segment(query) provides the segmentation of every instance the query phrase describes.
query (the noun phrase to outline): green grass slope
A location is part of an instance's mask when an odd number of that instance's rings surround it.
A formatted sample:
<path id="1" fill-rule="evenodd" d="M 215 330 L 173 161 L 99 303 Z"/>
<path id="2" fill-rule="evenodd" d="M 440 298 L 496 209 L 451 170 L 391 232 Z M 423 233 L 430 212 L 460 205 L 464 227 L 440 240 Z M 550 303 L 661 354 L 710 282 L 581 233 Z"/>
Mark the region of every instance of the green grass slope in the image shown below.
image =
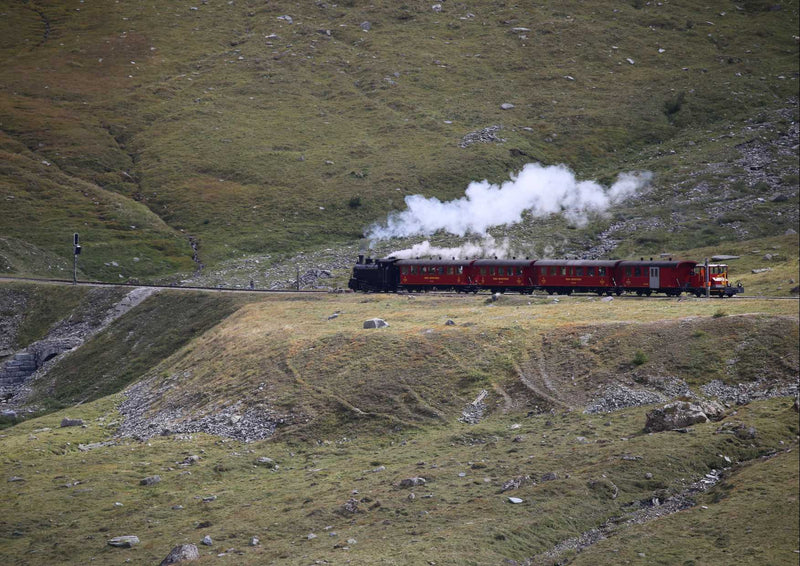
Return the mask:
<path id="1" fill-rule="evenodd" d="M 208 264 L 253 253 L 281 254 L 358 239 L 367 225 L 402 207 L 405 194 L 457 198 L 471 180 L 501 181 L 526 162 L 566 163 L 582 176 L 610 180 L 620 170 L 646 168 L 657 172 L 653 193 L 622 211 L 616 220 L 655 216 L 673 225 L 655 228 L 657 241 L 638 242 L 634 251 L 677 244 L 685 248 L 726 239 L 781 234 L 796 221 L 797 154 L 784 156 L 783 140 L 796 138 L 797 106 L 798 5 L 747 1 L 741 4 L 574 2 L 543 5 L 490 2 L 443 4 L 440 12 L 425 4 L 372 3 L 212 2 L 196 6 L 74 2 L 17 3 L 4 6 L 0 32 L 0 120 L 3 152 L 1 233 L 20 241 L 15 258 L 29 245 L 68 260 L 70 233 L 85 232 L 84 273 L 91 278 L 152 277 L 192 269 L 190 239 L 199 244 L 200 260 Z M 752 178 L 737 160 L 754 143 L 768 153 L 767 180 Z M 466 133 L 501 124 L 504 143 L 458 146 Z M 578 248 L 611 225 L 604 221 L 570 237 Z M 41 267 L 24 262 L 5 271 L 50 273 Z M 735 211 L 708 210 L 702 204 L 740 203 Z M 521 228 L 521 238 L 539 226 L 530 222 Z M 702 202 L 686 200 L 692 190 L 701 192 Z M 551 233 L 569 229 L 557 221 Z M 756 192 L 767 204 L 750 202 Z"/>

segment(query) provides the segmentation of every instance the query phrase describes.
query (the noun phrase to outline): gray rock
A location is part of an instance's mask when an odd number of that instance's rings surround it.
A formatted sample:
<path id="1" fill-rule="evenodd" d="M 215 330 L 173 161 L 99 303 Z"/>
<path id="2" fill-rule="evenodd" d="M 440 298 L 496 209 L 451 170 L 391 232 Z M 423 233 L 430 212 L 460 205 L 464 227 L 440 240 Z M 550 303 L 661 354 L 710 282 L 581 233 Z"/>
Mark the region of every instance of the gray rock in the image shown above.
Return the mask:
<path id="1" fill-rule="evenodd" d="M 369 21 L 365 21 L 360 24 L 360 29 L 364 31 L 368 31 L 371 30 L 371 24 Z"/>
<path id="2" fill-rule="evenodd" d="M 141 481 L 140 479 L 140 485 L 145 486 L 149 486 L 154 485 L 160 482 L 162 478 L 158 475 L 153 475 L 155 476 L 150 476 L 142 479 Z"/>
<path id="3" fill-rule="evenodd" d="M 717 401 L 713 400 L 705 400 L 700 403 L 700 408 L 706 415 L 710 420 L 715 421 L 719 420 L 723 418 L 725 412 L 725 408 L 722 404 Z"/>
<path id="4" fill-rule="evenodd" d="M 666 405 L 662 408 L 655 409 L 647 413 L 646 417 L 645 432 L 657 432 L 680 429 L 696 424 L 708 422 L 708 418 L 699 405 L 684 401 L 676 401 Z"/>
<path id="5" fill-rule="evenodd" d="M 421 477 L 413 477 L 411 478 L 407 478 L 400 481 L 400 487 L 410 487 L 421 486 L 426 484 L 426 480 Z"/>
<path id="6" fill-rule="evenodd" d="M 455 326 L 456 323 L 453 320 L 449 319 L 445 322 L 446 327 L 447 326 Z"/>
<path id="7" fill-rule="evenodd" d="M 212 546 L 213 545 L 213 541 L 210 535 L 205 535 L 201 541 L 201 544 L 208 546 Z"/>
<path id="8" fill-rule="evenodd" d="M 515 105 L 511 103 L 503 103 L 499 106 L 504 110 L 509 110 L 515 108 Z"/>
<path id="9" fill-rule="evenodd" d="M 373 329 L 387 327 L 390 325 L 382 319 L 378 318 L 374 318 L 368 320 L 363 323 L 363 329 Z"/>
<path id="10" fill-rule="evenodd" d="M 547 481 L 553 481 L 558 479 L 558 474 L 555 472 L 549 472 L 544 474 L 543 474 L 540 479 L 542 482 Z"/>
<path id="11" fill-rule="evenodd" d="M 345 513 L 354 514 L 358 512 L 358 500 L 354 498 L 350 498 L 344 505 L 343 503 L 342 509 Z"/>
<path id="12" fill-rule="evenodd" d="M 734 435 L 738 438 L 744 440 L 751 440 L 756 438 L 757 434 L 757 430 L 755 427 L 742 424 L 734 429 Z"/>
<path id="13" fill-rule="evenodd" d="M 167 566 L 178 563 L 191 561 L 199 559 L 200 555 L 197 547 L 193 544 L 183 544 L 173 548 L 170 552 L 160 564 L 160 566 Z"/>
<path id="14" fill-rule="evenodd" d="M 258 457 L 255 463 L 256 465 L 266 467 L 271 469 L 276 468 L 276 462 L 272 458 L 266 457 Z"/>
<path id="15" fill-rule="evenodd" d="M 726 261 L 740 259 L 740 256 L 732 255 L 716 255 L 711 257 L 712 262 L 713 261 Z"/>
<path id="16" fill-rule="evenodd" d="M 254 547 L 260 545 L 260 541 L 258 537 L 254 536 L 253 536 L 250 541 L 249 545 Z"/>
<path id="17" fill-rule="evenodd" d="M 108 545 L 121 548 L 130 548 L 135 545 L 140 543 L 139 537 L 132 535 L 126 535 L 124 536 L 115 537 L 107 541 Z"/>
<path id="18" fill-rule="evenodd" d="M 508 480 L 504 482 L 501 488 L 501 493 L 506 491 L 518 489 L 525 483 L 530 482 L 530 476 L 518 476 Z"/>
<path id="19" fill-rule="evenodd" d="M 71 419 L 66 417 L 62 419 L 60 426 L 63 428 L 65 427 L 82 426 L 84 425 L 84 421 L 81 419 Z"/>
<path id="20" fill-rule="evenodd" d="M 514 504 L 518 504 L 523 503 L 524 500 L 520 498 L 514 497 L 508 497 L 508 499 L 509 503 Z"/>

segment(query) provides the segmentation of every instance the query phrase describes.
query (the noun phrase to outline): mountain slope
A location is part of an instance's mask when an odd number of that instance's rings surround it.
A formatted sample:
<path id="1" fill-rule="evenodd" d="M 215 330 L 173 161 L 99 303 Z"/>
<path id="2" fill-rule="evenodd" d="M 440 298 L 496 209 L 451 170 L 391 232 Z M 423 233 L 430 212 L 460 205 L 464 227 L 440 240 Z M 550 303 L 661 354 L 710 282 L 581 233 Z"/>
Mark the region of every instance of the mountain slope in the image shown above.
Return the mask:
<path id="1" fill-rule="evenodd" d="M 151 230 L 133 222 L 129 237 L 143 242 L 135 257 L 149 257 L 148 266 L 131 264 L 122 276 L 147 277 L 192 269 L 193 241 L 204 264 L 256 253 L 275 255 L 358 239 L 368 225 L 403 207 L 403 196 L 418 193 L 445 199 L 459 197 L 470 180 L 500 181 L 527 162 L 567 163 L 583 178 L 611 179 L 621 170 L 648 168 L 657 173 L 653 191 L 623 211 L 621 219 L 662 215 L 661 206 L 684 202 L 686 191 L 721 194 L 720 203 L 742 203 L 739 223 L 753 235 L 780 235 L 797 217 L 797 163 L 791 156 L 769 160 L 770 177 L 761 189 L 767 201 L 782 193 L 785 198 L 751 221 L 747 212 L 755 185 L 735 167 L 721 175 L 709 163 L 734 163 L 749 120 L 770 124 L 754 138 L 771 154 L 779 150 L 779 138 L 797 136 L 797 6 L 750 2 L 699 7 L 691 2 L 621 4 L 613 2 L 513 6 L 505 3 L 442 4 L 439 11 L 425 5 L 388 2 L 328 4 L 210 2 L 196 6 L 87 3 L 77 1 L 13 4 L 2 21 L 0 113 L 7 162 L 21 157 L 59 169 L 55 194 L 42 195 L 19 177 L 21 165 L 3 168 L 3 195 L 46 206 L 48 213 L 24 215 L 27 207 L 13 210 L 24 224 L 5 214 L 0 232 L 68 259 L 70 248 L 57 245 L 91 218 L 97 227 L 85 241 L 87 277 L 115 278 L 120 274 L 103 264 L 120 260 L 118 227 L 103 225 L 90 199 L 70 205 L 70 184 L 89 183 L 122 196 L 120 215 L 138 215 L 142 204 L 166 224 Z M 694 219 L 688 212 L 673 219 L 669 231 L 657 226 L 658 246 L 743 237 L 724 222 L 705 234 L 716 215 Z M 567 233 L 573 247 L 587 249 L 586 241 L 609 229 L 611 222 L 599 221 L 585 230 Z M 498 124 L 501 142 L 458 146 L 467 134 Z M 74 222 L 57 222 L 58 237 L 45 237 L 52 210 L 74 207 Z M 569 228 L 556 219 L 543 231 L 558 234 Z M 520 227 L 521 239 L 541 228 L 531 221 Z M 766 221 L 778 210 L 788 214 L 775 225 Z M 632 233 L 629 225 L 617 231 L 617 239 Z M 692 147 L 675 157 L 669 149 Z"/>

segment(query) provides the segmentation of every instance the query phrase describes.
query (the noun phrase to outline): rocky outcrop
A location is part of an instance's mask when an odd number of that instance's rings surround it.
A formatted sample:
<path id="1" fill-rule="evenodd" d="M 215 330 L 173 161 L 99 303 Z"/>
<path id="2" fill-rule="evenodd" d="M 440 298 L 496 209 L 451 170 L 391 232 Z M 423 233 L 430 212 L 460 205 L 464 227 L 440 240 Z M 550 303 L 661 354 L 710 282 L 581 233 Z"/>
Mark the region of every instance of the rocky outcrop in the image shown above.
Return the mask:
<path id="1" fill-rule="evenodd" d="M 196 560 L 200 557 L 197 546 L 193 544 L 183 544 L 173 548 L 160 564 L 160 566 L 168 566 L 174 564 Z"/>
<path id="2" fill-rule="evenodd" d="M 655 409 L 647 413 L 646 419 L 645 432 L 657 432 L 680 429 L 697 424 L 708 422 L 709 418 L 703 411 L 700 405 L 685 401 L 676 401 L 666 405 L 662 408 Z"/>
<path id="3" fill-rule="evenodd" d="M 118 301 L 114 300 L 109 306 L 109 297 L 106 290 L 97 291 L 99 307 L 97 311 L 93 311 L 91 306 L 83 306 L 83 313 L 74 313 L 67 318 L 58 322 L 51 328 L 46 337 L 29 345 L 22 351 L 18 352 L 0 368 L 0 399 L 8 401 L 12 405 L 23 404 L 28 392 L 26 385 L 37 373 L 46 372 L 50 364 L 61 355 L 79 347 L 90 338 L 105 328 L 115 320 L 139 304 L 156 291 L 151 288 L 134 288 Z M 90 305 L 95 303 L 90 296 L 87 301 Z"/>

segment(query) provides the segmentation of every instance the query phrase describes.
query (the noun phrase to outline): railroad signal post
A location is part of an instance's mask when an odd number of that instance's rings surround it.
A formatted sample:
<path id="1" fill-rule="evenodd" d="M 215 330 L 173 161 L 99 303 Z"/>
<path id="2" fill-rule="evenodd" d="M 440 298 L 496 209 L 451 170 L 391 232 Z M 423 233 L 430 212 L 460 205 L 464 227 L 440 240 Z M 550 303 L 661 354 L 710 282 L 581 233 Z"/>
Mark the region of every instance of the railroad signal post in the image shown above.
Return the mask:
<path id="1" fill-rule="evenodd" d="M 74 232 L 73 239 L 73 284 L 77 284 L 77 259 L 81 252 L 81 247 L 79 243 L 79 234 Z"/>

